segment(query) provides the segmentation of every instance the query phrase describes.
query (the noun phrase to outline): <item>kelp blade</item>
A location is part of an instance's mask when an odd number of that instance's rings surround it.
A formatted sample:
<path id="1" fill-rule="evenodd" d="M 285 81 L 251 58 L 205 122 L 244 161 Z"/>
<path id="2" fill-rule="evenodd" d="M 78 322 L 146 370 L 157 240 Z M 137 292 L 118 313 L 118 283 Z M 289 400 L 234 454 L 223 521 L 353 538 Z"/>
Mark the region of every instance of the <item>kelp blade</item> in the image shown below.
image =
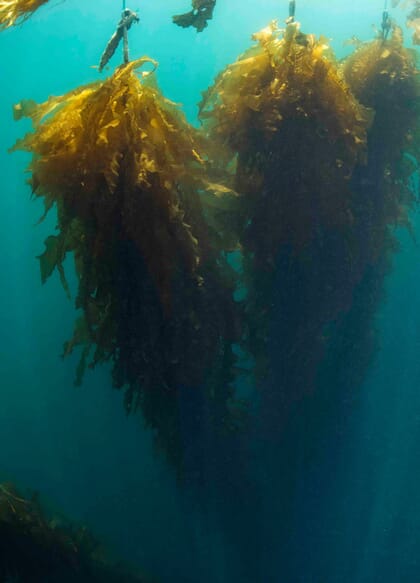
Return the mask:
<path id="1" fill-rule="evenodd" d="M 28 18 L 40 7 L 45 4 L 48 0 L 0 0 L 0 29 L 9 27 L 17 24 Z"/>

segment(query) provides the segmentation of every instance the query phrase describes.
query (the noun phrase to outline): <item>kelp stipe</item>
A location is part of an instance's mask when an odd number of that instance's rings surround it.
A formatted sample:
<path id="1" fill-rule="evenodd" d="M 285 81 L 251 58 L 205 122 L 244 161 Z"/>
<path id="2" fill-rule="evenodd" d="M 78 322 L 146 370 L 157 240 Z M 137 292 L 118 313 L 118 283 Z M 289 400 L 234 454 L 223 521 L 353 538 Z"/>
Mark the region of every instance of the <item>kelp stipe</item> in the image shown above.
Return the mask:
<path id="1" fill-rule="evenodd" d="M 231 383 L 234 360 L 232 345 L 238 336 L 237 308 L 233 298 L 235 281 L 222 249 L 204 220 L 204 214 L 211 214 L 212 185 L 209 181 L 208 160 L 200 138 L 175 105 L 163 97 L 148 73 L 140 80 L 135 71 L 152 60 L 145 58 L 120 67 L 109 79 L 80 88 L 38 106 L 26 101 L 14 108 L 16 117 L 26 114 L 33 119 L 35 130 L 14 146 L 33 153 L 31 184 L 35 195 L 44 198 L 47 210 L 55 204 L 58 215 L 58 234 L 47 239 L 45 252 L 40 258 L 42 276 L 44 280 L 57 268 L 65 285 L 63 261 L 67 253 L 73 252 L 78 280 L 76 307 L 82 311 L 71 340 L 66 343 L 64 353 L 68 354 L 80 346 L 82 353 L 77 375 L 79 383 L 87 366 L 91 368 L 102 362 L 111 361 L 115 388 L 123 388 L 127 412 L 140 408 L 148 424 L 155 429 L 157 442 L 173 460 L 180 455 L 177 387 L 205 387 L 208 402 L 227 418 L 232 395 Z M 206 193 L 207 211 L 203 209 L 200 191 Z M 225 197 L 230 189 L 220 187 Z"/>

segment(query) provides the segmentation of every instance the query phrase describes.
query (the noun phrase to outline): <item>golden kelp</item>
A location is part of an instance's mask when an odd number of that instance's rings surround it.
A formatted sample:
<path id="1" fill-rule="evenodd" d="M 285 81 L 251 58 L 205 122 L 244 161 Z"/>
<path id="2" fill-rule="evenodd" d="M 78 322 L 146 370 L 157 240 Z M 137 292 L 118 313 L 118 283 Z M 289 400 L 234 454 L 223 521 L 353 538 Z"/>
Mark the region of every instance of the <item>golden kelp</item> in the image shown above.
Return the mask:
<path id="1" fill-rule="evenodd" d="M 403 9 L 408 6 L 412 6 L 410 13 L 408 14 L 406 23 L 409 28 L 413 29 L 412 40 L 413 44 L 420 45 L 420 0 L 406 0 L 402 5 Z M 393 0 L 393 7 L 394 7 L 400 4 L 400 0 Z"/>
<path id="2" fill-rule="evenodd" d="M 206 192 L 206 201 L 211 199 L 206 156 L 193 128 L 189 126 L 177 107 L 162 96 L 150 76 L 140 81 L 134 70 L 151 60 L 141 59 L 119 68 L 108 80 L 81 88 L 37 106 L 26 101 L 15 108 L 15 117 L 27 114 L 34 120 L 35 130 L 14 146 L 32 152 L 31 179 L 34 194 L 44 198 L 47 209 L 56 204 L 59 233 L 46 239 L 46 249 L 40 260 L 43 281 L 57 268 L 66 287 L 63 262 L 67 253 L 73 252 L 79 284 L 76 306 L 82 310 L 73 337 L 65 346 L 65 355 L 80 345 L 83 351 L 78 371 L 79 382 L 86 368 L 108 360 L 112 363 L 114 386 L 125 389 L 125 405 L 128 412 L 140 407 L 148 423 L 157 429 L 157 439 L 169 454 L 178 448 L 178 387 L 197 387 L 207 380 L 207 395 L 221 410 L 230 400 L 233 359 L 232 344 L 237 335 L 236 310 L 233 299 L 234 279 L 222 251 L 206 225 L 199 191 Z"/>
<path id="3" fill-rule="evenodd" d="M 342 265 L 330 268 L 325 262 L 330 244 L 337 255 L 337 261 L 350 245 L 352 224 L 350 179 L 355 166 L 364 160 L 369 113 L 351 94 L 333 58 L 325 40 L 302 34 L 297 23 L 288 25 L 283 36 L 273 23 L 254 37 L 258 43 L 220 74 L 213 85 L 204 95 L 201 105 L 201 118 L 209 135 L 229 145 L 236 159 L 236 188 L 240 197 L 241 224 L 239 238 L 244 252 L 245 276 L 248 293 L 245 301 L 248 318 L 248 345 L 255 356 L 258 370 L 265 371 L 265 356 L 268 350 L 267 338 L 269 325 L 273 318 L 273 279 L 276 272 L 282 289 L 283 329 L 284 354 L 279 357 L 290 359 L 286 369 L 297 366 L 303 384 L 307 384 L 306 376 L 312 377 L 322 346 L 322 328 L 326 321 L 348 306 L 352 291 L 343 292 L 335 280 Z M 361 277 L 356 265 L 353 277 L 355 282 Z M 280 262 L 284 267 L 283 282 L 280 276 Z M 293 383 L 285 369 L 285 382 Z M 288 278 L 295 276 L 286 289 Z"/>
<path id="4" fill-rule="evenodd" d="M 20 22 L 30 17 L 32 13 L 48 1 L 49 0 L 0 0 L 0 28 L 7 28 Z"/>

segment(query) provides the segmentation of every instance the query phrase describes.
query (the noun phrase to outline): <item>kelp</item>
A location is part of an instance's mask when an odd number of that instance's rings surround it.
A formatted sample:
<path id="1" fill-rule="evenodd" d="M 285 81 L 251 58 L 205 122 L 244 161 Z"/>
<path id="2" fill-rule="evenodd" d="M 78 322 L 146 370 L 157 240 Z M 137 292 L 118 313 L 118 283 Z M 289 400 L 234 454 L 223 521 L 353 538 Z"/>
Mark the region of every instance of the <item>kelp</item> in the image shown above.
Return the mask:
<path id="1" fill-rule="evenodd" d="M 315 344 L 314 336 L 320 335 L 321 322 L 333 315 L 349 301 L 348 294 L 339 300 L 327 265 L 318 257 L 321 245 L 333 244 L 332 238 L 349 231 L 352 219 L 349 207 L 351 196 L 349 178 L 356 164 L 364 158 L 369 114 L 351 95 L 324 40 L 301 34 L 298 23 L 288 25 L 283 36 L 274 23 L 253 37 L 259 42 L 220 74 L 213 85 L 204 95 L 201 105 L 201 118 L 211 136 L 229 145 L 237 160 L 235 187 L 240 196 L 242 226 L 239 235 L 244 254 L 244 275 L 248 292 L 245 303 L 248 316 L 248 346 L 256 358 L 257 368 L 263 375 L 266 371 L 267 335 L 272 316 L 273 283 L 280 255 L 285 253 L 285 271 L 306 274 L 310 280 L 317 277 L 316 273 L 308 274 L 316 264 L 322 281 L 315 283 L 324 289 L 315 289 L 309 281 L 302 282 L 303 289 L 295 289 L 296 281 L 284 294 L 292 293 L 301 298 L 301 311 L 290 325 L 286 335 L 289 353 L 294 354 L 306 350 L 306 341 Z"/>
<path id="2" fill-rule="evenodd" d="M 48 0 L 0 0 L 0 29 L 9 27 L 17 24 L 27 19 L 40 7 L 45 4 Z"/>
<path id="3" fill-rule="evenodd" d="M 416 52 L 403 46 L 403 37 L 401 29 L 394 25 L 391 38 L 385 41 L 380 38 L 363 44 L 343 62 L 343 73 L 357 99 L 376 113 L 368 132 L 367 165 L 359 170 L 359 174 L 353 179 L 355 189 L 380 206 L 373 209 L 375 223 L 381 220 L 381 226 L 397 224 L 409 224 L 408 212 L 413 202 L 414 193 L 410 186 L 410 177 L 416 168 L 414 160 L 419 159 L 420 137 L 419 130 L 420 108 L 420 84 Z"/>
<path id="4" fill-rule="evenodd" d="M 213 16 L 213 12 L 216 4 L 216 0 L 192 0 L 192 10 L 183 14 L 173 16 L 173 22 L 182 28 L 192 27 L 196 28 L 197 32 L 202 32 L 208 25 L 208 20 L 211 20 Z"/>
<path id="5" fill-rule="evenodd" d="M 71 582 L 110 583 L 150 583 L 150 580 L 109 559 L 105 550 L 86 527 L 73 524 L 63 517 L 49 515 L 41 505 L 38 496 L 24 497 L 14 485 L 3 483 L 0 487 L 0 581 L 15 581 L 21 583 L 43 583 L 47 581 L 53 583 Z"/>
<path id="6" fill-rule="evenodd" d="M 413 29 L 412 40 L 413 44 L 418 45 L 420 44 L 420 0 L 409 0 L 403 3 L 403 7 L 412 6 L 411 10 L 407 16 L 407 20 L 406 23 L 408 27 Z M 394 8 L 400 4 L 400 0 L 394 0 L 392 4 Z"/>
<path id="7" fill-rule="evenodd" d="M 126 411 L 130 412 L 140 408 L 148 424 L 155 429 L 157 441 L 171 458 L 180 453 L 178 387 L 206 387 L 209 407 L 220 421 L 229 417 L 228 408 L 231 400 L 234 357 L 232 346 L 238 335 L 236 306 L 233 298 L 234 278 L 214 230 L 206 226 L 205 215 L 212 214 L 210 202 L 228 196 L 229 189 L 209 182 L 209 162 L 194 129 L 189 126 L 177 106 L 162 96 L 149 75 L 140 80 L 135 70 L 151 60 L 140 59 L 118 69 L 109 79 L 80 88 L 38 106 L 28 100 L 15 107 L 15 118 L 28 114 L 36 128 L 14 147 L 32 152 L 31 183 L 35 196 L 44 198 L 46 209 L 56 205 L 58 217 L 58 234 L 49 237 L 40 259 L 42 279 L 46 280 L 56 268 L 66 288 L 63 263 L 67 254 L 73 252 L 78 280 L 76 306 L 81 312 L 72 337 L 65 345 L 65 356 L 79 346 L 82 354 L 77 373 L 79 383 L 86 368 L 105 362 L 111 362 L 114 386 L 124 389 Z"/>
<path id="8" fill-rule="evenodd" d="M 342 384 L 353 376 L 358 369 L 366 370 L 369 360 L 366 355 L 373 355 L 377 344 L 376 329 L 368 323 L 373 322 L 378 304 L 383 295 L 383 280 L 390 268 L 393 252 L 398 249 L 396 227 L 404 227 L 411 231 L 410 213 L 418 199 L 419 194 L 415 176 L 418 172 L 418 164 L 420 153 L 420 81 L 418 72 L 416 51 L 404 48 L 402 30 L 394 24 L 390 38 L 386 40 L 380 37 L 370 42 L 362 43 L 342 64 L 343 73 L 352 91 L 360 102 L 374 111 L 374 117 L 367 134 L 367 163 L 358 167 L 352 176 L 352 188 L 354 192 L 353 211 L 361 242 L 364 246 L 366 265 L 364 279 L 361 285 L 364 304 L 370 307 L 370 318 L 366 317 L 364 327 L 359 322 L 357 342 L 350 343 L 351 348 L 348 352 L 357 352 L 342 370 Z M 354 316 L 346 328 L 351 330 L 358 318 Z"/>
<path id="9" fill-rule="evenodd" d="M 372 293 L 377 307 L 392 252 L 396 246 L 391 227 L 405 222 L 413 199 L 404 184 L 406 175 L 399 170 L 394 176 L 390 157 L 376 153 L 380 149 L 394 153 L 393 166 L 401 165 L 401 150 L 410 138 L 407 125 L 414 121 L 413 92 L 406 100 L 398 84 L 393 88 L 384 76 L 376 89 L 377 100 L 361 99 L 356 85 L 363 79 L 354 59 L 342 69 L 335 60 L 325 40 L 302 34 L 297 23 L 289 24 L 283 34 L 274 23 L 253 37 L 258 42 L 218 76 L 200 104 L 200 114 L 206 133 L 228 146 L 235 164 L 235 188 L 239 195 L 240 219 L 235 226 L 243 253 L 246 325 L 244 345 L 255 357 L 258 378 L 265 379 L 262 406 L 275 427 L 281 424 L 291 404 L 316 389 L 323 365 L 334 346 L 346 346 L 346 334 L 354 337 L 348 317 L 356 296 L 360 305 Z M 359 326 L 361 346 L 372 344 L 374 307 L 370 305 L 365 321 Z M 397 65 L 412 64 L 390 75 L 388 81 L 408 76 L 410 88 L 418 84 L 412 63 L 403 59 Z M 381 115 L 381 103 L 391 103 L 380 139 L 372 143 Z M 362 360 L 352 362 L 353 368 L 366 366 Z M 340 355 L 342 369 L 351 363 Z M 388 46 L 396 42 L 396 32 Z"/>
<path id="10" fill-rule="evenodd" d="M 412 40 L 414 45 L 420 45 L 420 0 L 415 0 L 414 5 L 412 10 L 409 14 L 407 18 L 407 26 L 413 29 Z"/>

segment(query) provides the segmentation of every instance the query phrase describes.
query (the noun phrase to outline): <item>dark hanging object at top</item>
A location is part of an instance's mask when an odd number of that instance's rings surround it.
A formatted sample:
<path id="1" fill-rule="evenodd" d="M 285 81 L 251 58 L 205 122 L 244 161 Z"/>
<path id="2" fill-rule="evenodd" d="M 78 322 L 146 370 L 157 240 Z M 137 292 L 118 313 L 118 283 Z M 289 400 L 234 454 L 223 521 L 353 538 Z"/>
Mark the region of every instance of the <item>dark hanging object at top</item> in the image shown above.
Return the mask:
<path id="1" fill-rule="evenodd" d="M 173 16 L 173 22 L 179 26 L 186 28 L 192 26 L 196 28 L 198 33 L 202 31 L 208 26 L 208 20 L 211 20 L 213 16 L 213 12 L 216 4 L 216 0 L 192 0 L 192 5 L 193 9 L 191 11 L 184 14 Z"/>
<path id="2" fill-rule="evenodd" d="M 128 63 L 129 59 L 128 54 L 128 46 L 127 33 L 133 23 L 138 23 L 140 19 L 134 11 L 125 8 L 122 13 L 122 17 L 118 24 L 116 29 L 109 41 L 101 57 L 99 68 L 100 72 L 108 63 L 114 54 L 122 40 L 124 41 L 124 62 Z"/>

